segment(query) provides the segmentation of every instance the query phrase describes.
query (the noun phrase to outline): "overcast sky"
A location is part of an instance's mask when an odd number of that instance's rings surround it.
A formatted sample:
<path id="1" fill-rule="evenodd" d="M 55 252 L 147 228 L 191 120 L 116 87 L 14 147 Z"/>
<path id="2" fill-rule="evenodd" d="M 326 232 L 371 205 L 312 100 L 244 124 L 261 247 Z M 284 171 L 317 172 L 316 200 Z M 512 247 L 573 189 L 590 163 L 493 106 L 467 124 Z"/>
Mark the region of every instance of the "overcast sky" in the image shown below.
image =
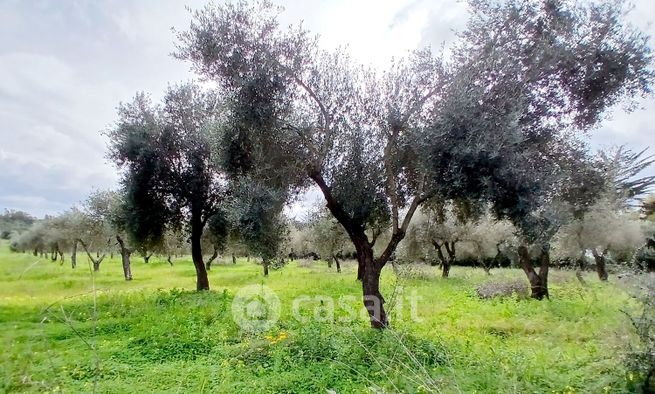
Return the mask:
<path id="1" fill-rule="evenodd" d="M 92 189 L 116 188 L 118 178 L 115 170 L 104 158 L 106 142 L 100 132 L 114 123 L 118 102 L 130 100 L 138 90 L 150 92 L 156 100 L 161 97 L 168 83 L 194 79 L 187 65 L 172 58 L 175 40 L 171 27 L 184 31 L 190 18 L 185 6 L 200 8 L 203 1 L 146 0 L 124 1 L 71 0 L 67 1 L 3 0 L 0 4 L 0 208 L 22 209 L 39 216 L 58 213 L 82 201 Z M 461 30 L 466 22 L 466 5 L 456 1 L 402 0 L 389 1 L 371 0 L 295 0 L 280 3 L 286 8 L 283 23 L 288 24 L 303 20 L 306 27 L 320 35 L 322 45 L 327 48 L 348 44 L 352 55 L 364 63 L 382 66 L 393 56 L 401 56 L 409 50 L 426 45 L 436 47 L 454 42 L 454 30 Z M 641 101 L 644 110 L 627 115 L 618 111 L 590 137 L 595 147 L 624 144 L 634 149 L 655 145 L 654 129 L 655 99 Z M 631 20 L 651 35 L 655 32 L 652 23 L 655 18 L 655 1 L 637 0 Z M 292 212 L 303 212 L 298 202 Z"/>

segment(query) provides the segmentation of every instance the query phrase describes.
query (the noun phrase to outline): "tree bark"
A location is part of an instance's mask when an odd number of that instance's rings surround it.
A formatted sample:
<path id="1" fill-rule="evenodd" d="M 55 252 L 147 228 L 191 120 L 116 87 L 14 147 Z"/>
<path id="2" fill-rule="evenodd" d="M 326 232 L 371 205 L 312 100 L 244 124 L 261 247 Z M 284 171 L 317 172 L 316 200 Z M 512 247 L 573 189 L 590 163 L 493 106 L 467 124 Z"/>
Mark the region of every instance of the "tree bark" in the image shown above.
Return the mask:
<path id="1" fill-rule="evenodd" d="M 596 269 L 598 276 L 601 281 L 608 281 L 608 273 L 606 269 L 606 263 L 605 252 L 599 253 L 595 247 L 591 249 L 596 265 Z"/>
<path id="2" fill-rule="evenodd" d="M 232 254 L 232 263 L 235 264 L 236 264 L 236 258 L 234 254 Z"/>
<path id="3" fill-rule="evenodd" d="M 388 327 L 388 321 L 384 306 L 385 301 L 380 292 L 379 286 L 381 270 L 382 267 L 377 264 L 373 256 L 373 250 L 369 243 L 361 240 L 356 246 L 358 258 L 358 261 L 363 268 L 362 276 L 363 302 L 369 314 L 371 327 L 379 329 Z"/>
<path id="4" fill-rule="evenodd" d="M 93 266 L 93 271 L 95 272 L 99 272 L 100 265 L 101 263 L 104 259 L 106 255 L 104 252 L 101 256 L 99 252 L 96 252 L 97 258 L 94 258 L 90 252 L 86 244 L 80 239 L 78 239 L 78 241 L 83 247 L 88 257 L 91 261 Z"/>
<path id="5" fill-rule="evenodd" d="M 214 247 L 213 253 L 207 261 L 206 264 L 206 270 L 209 271 L 211 270 L 211 266 L 212 262 L 216 259 L 218 255 L 218 251 L 216 247 Z"/>
<path id="6" fill-rule="evenodd" d="M 266 276 L 267 277 L 269 273 L 269 260 L 267 259 L 263 259 L 263 262 L 262 262 L 264 270 L 264 276 Z"/>
<path id="7" fill-rule="evenodd" d="M 77 259 L 76 261 L 77 255 L 77 248 L 78 242 L 77 240 L 73 241 L 73 242 L 71 254 L 71 268 L 76 268 L 76 267 Z"/>
<path id="8" fill-rule="evenodd" d="M 584 252 L 577 260 L 578 269 L 576 271 L 576 277 L 582 285 L 586 285 L 587 284 L 585 280 L 584 281 L 583 273 L 585 269 L 585 263 Z"/>
<path id="9" fill-rule="evenodd" d="M 173 266 L 173 263 L 171 259 L 171 255 L 169 254 L 167 257 L 167 262 L 171 265 L 169 266 Z"/>
<path id="10" fill-rule="evenodd" d="M 197 278 L 197 291 L 210 290 L 207 273 L 203 259 L 201 245 L 201 238 L 204 225 L 202 221 L 200 211 L 192 207 L 191 220 L 191 249 L 192 259 L 195 267 Z"/>
<path id="11" fill-rule="evenodd" d="M 337 273 L 341 273 L 341 269 L 340 262 L 336 255 L 334 255 L 333 258 L 335 262 L 337 271 Z"/>
<path id="12" fill-rule="evenodd" d="M 131 266 L 130 259 L 131 254 L 131 250 L 125 246 L 124 242 L 120 235 L 116 235 L 117 241 L 120 247 L 120 251 L 123 271 L 124 271 L 124 277 L 126 281 L 132 280 Z"/>
<path id="13" fill-rule="evenodd" d="M 442 269 L 442 278 L 448 278 L 451 264 L 450 257 L 450 250 L 448 247 L 448 242 L 444 242 L 444 244 L 441 244 L 437 241 L 433 239 L 432 243 L 435 248 L 438 257 L 441 263 Z M 447 259 L 443 253 L 442 246 L 445 246 L 449 256 Z"/>
<path id="14" fill-rule="evenodd" d="M 153 253 L 148 254 L 146 253 L 143 255 L 144 263 L 147 264 L 149 263 L 149 259 L 150 259 Z"/>
<path id="15" fill-rule="evenodd" d="M 548 290 L 549 251 L 549 247 L 547 245 L 543 246 L 540 256 L 540 269 L 538 274 L 535 270 L 530 259 L 527 247 L 524 244 L 518 247 L 519 263 L 526 274 L 531 286 L 531 297 L 535 299 L 541 300 L 549 297 Z"/>
<path id="16" fill-rule="evenodd" d="M 443 265 L 442 273 L 442 277 L 447 278 L 449 277 L 449 272 L 451 267 L 455 260 L 456 256 L 456 251 L 455 247 L 456 241 L 450 241 L 450 247 L 448 242 L 444 243 L 448 256 L 447 260 Z"/>

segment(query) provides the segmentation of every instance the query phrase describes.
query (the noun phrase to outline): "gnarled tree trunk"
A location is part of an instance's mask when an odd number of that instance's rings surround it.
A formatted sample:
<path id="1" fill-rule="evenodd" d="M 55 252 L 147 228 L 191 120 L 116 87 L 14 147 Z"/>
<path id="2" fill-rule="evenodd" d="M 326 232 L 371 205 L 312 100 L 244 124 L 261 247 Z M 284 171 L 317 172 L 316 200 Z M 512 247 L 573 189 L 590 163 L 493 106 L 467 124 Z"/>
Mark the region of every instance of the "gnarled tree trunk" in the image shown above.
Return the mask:
<path id="1" fill-rule="evenodd" d="M 131 253 L 132 253 L 130 249 L 126 247 L 124 242 L 120 235 L 116 235 L 117 241 L 120 247 L 120 251 L 123 271 L 124 271 L 124 277 L 126 281 L 132 280 L 131 266 L 130 259 Z"/>
<path id="2" fill-rule="evenodd" d="M 601 281 L 608 281 L 608 273 L 606 267 L 606 260 L 605 255 L 606 251 L 599 253 L 595 247 L 591 249 L 596 265 L 596 269 L 598 276 Z"/>
<path id="3" fill-rule="evenodd" d="M 93 266 L 93 271 L 95 272 L 99 272 L 100 265 L 101 263 L 104 259 L 106 255 L 104 252 L 101 256 L 99 252 L 96 252 L 96 258 L 93 257 L 88 248 L 86 244 L 80 239 L 78 241 L 83 247 L 88 257 L 91 261 Z"/>
<path id="4" fill-rule="evenodd" d="M 333 258 L 335 262 L 336 266 L 337 273 L 341 273 L 341 269 L 340 262 L 336 255 L 333 255 Z"/>
<path id="5" fill-rule="evenodd" d="M 451 241 L 450 244 L 447 242 L 444 243 L 448 256 L 447 262 L 443 265 L 442 276 L 443 277 L 445 278 L 449 277 L 449 272 L 451 267 L 455 260 L 456 256 L 456 251 L 455 247 L 456 241 Z"/>
<path id="6" fill-rule="evenodd" d="M 71 268 L 76 268 L 77 258 L 77 248 L 78 242 L 76 239 L 73 243 L 71 253 Z"/>
<path id="7" fill-rule="evenodd" d="M 372 247 L 364 236 L 357 240 L 355 246 L 357 251 L 358 263 L 361 270 L 361 276 L 363 295 L 363 302 L 369 314 L 371 326 L 374 328 L 384 328 L 388 326 L 388 319 L 384 307 L 385 300 L 380 292 L 379 283 L 380 285 L 380 276 L 382 267 L 377 264 L 374 258 Z"/>
<path id="8" fill-rule="evenodd" d="M 270 263 L 268 259 L 263 259 L 262 263 L 263 265 L 264 272 L 264 276 L 268 276 L 269 274 L 269 265 Z"/>
<path id="9" fill-rule="evenodd" d="M 218 250 L 214 245 L 214 249 L 212 254 L 206 263 L 206 269 L 207 271 L 211 270 L 211 265 L 214 260 L 218 257 Z"/>
<path id="10" fill-rule="evenodd" d="M 435 248 L 436 252 L 441 264 L 442 268 L 442 278 L 448 278 L 450 269 L 455 257 L 455 243 L 451 242 L 452 247 L 449 246 L 449 242 L 440 243 L 433 239 L 432 243 Z M 442 246 L 445 246 L 448 256 L 447 258 L 443 252 Z"/>
<path id="11" fill-rule="evenodd" d="M 233 253 L 232 255 L 232 263 L 235 264 L 236 264 L 236 257 Z"/>
<path id="12" fill-rule="evenodd" d="M 197 276 L 197 289 L 198 291 L 210 289 L 206 268 L 203 259 L 201 245 L 201 238 L 204 225 L 201 218 L 200 212 L 193 212 L 195 211 L 192 206 L 191 229 L 191 247 L 192 261 L 193 261 Z"/>
<path id="13" fill-rule="evenodd" d="M 548 290 L 548 276 L 550 259 L 549 254 L 549 245 L 543 245 L 540 255 L 540 263 L 539 274 L 535 271 L 530 258 L 527 247 L 524 244 L 518 247 L 519 260 L 519 264 L 526 274 L 531 286 L 531 297 L 535 299 L 541 300 L 549 297 Z"/>

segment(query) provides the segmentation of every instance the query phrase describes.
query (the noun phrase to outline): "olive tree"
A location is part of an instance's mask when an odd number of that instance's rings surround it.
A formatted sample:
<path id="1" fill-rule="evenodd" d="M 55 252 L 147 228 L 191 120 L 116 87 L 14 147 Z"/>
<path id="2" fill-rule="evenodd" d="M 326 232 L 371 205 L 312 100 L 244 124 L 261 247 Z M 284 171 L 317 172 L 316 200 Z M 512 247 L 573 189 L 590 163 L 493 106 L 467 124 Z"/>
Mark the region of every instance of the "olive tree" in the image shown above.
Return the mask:
<path id="1" fill-rule="evenodd" d="M 341 263 L 339 259 L 343 258 L 344 254 L 349 254 L 353 252 L 352 247 L 347 234 L 339 223 L 327 212 L 322 211 L 312 221 L 309 231 L 312 245 L 316 248 L 316 251 L 323 260 L 327 261 L 329 269 L 332 267 L 332 261 L 334 261 L 337 273 L 341 273 Z"/>
<path id="2" fill-rule="evenodd" d="M 450 269 L 456 258 L 456 245 L 461 242 L 467 240 L 473 228 L 474 224 L 476 218 L 471 215 L 467 215 L 464 209 L 460 209 L 451 201 L 447 202 L 439 202 L 435 204 L 427 204 L 424 210 L 424 216 L 420 218 L 417 224 L 421 229 L 424 242 L 428 243 L 434 247 L 437 256 L 442 268 L 442 277 L 446 279 L 449 275 Z"/>
<path id="3" fill-rule="evenodd" d="M 548 296 L 547 284 L 550 240 L 560 227 L 569 221 L 573 212 L 568 208 L 582 193 L 571 193 L 571 189 L 584 189 L 595 184 L 578 175 L 577 168 L 591 169 L 586 147 L 574 137 L 598 125 L 606 110 L 623 99 L 650 93 L 653 78 L 651 53 L 645 36 L 624 22 L 624 6 L 619 1 L 588 4 L 545 1 L 524 2 L 520 1 L 495 2 L 481 0 L 471 2 L 472 15 L 453 56 L 459 65 L 450 80 L 444 100 L 440 101 L 437 119 L 431 137 L 445 142 L 432 145 L 433 168 L 440 181 L 435 184 L 440 194 L 447 198 L 458 198 L 462 196 L 489 201 L 496 217 L 510 219 L 518 229 L 522 244 L 518 247 L 520 265 L 531 283 L 533 297 L 540 299 Z M 531 245 L 539 249 L 539 273 L 532 265 L 528 250 Z M 573 204 L 583 210 L 589 204 Z"/>
<path id="4" fill-rule="evenodd" d="M 217 82 L 229 98 L 229 139 L 234 164 L 240 168 L 265 167 L 282 176 L 295 175 L 290 183 L 301 177 L 317 186 L 324 196 L 327 208 L 347 233 L 357 253 L 359 276 L 372 327 L 384 327 L 388 323 L 380 287 L 380 274 L 403 238 L 418 207 L 436 192 L 450 199 L 474 197 L 494 202 L 496 213 L 522 221 L 536 208 L 550 178 L 537 175 L 555 171 L 553 145 L 568 145 L 564 133 L 591 128 L 606 108 L 623 97 L 647 91 L 652 79 L 645 37 L 622 23 L 622 11 L 616 3 L 582 6 L 549 1 L 517 2 L 470 1 L 472 15 L 450 66 L 426 50 L 415 51 L 405 59 L 395 60 L 383 73 L 356 65 L 343 50 L 321 51 L 316 40 L 300 27 L 280 28 L 277 19 L 279 9 L 264 1 L 253 5 L 244 2 L 210 5 L 194 13 L 190 29 L 179 34 L 178 58 L 190 61 L 198 73 Z M 391 235 L 379 254 L 373 253 L 377 238 L 372 229 L 387 221 Z"/>
<path id="5" fill-rule="evenodd" d="M 273 260 L 281 258 L 281 248 L 286 238 L 288 231 L 282 212 L 286 198 L 284 191 L 272 189 L 256 183 L 251 179 L 246 177 L 241 177 L 235 181 L 233 190 L 234 194 L 231 203 L 231 221 L 234 225 L 234 230 L 239 238 L 250 251 L 262 258 L 263 272 L 264 276 L 268 276 L 270 266 Z"/>
<path id="6" fill-rule="evenodd" d="M 118 111 L 119 119 L 115 127 L 107 132 L 110 146 L 109 156 L 123 172 L 122 182 L 126 191 L 126 228 L 135 242 L 151 250 L 161 243 L 167 228 L 177 229 L 185 227 L 190 234 L 191 253 L 196 272 L 197 290 L 209 290 L 209 283 L 202 253 L 201 238 L 207 223 L 217 211 L 224 194 L 221 173 L 212 159 L 208 135 L 215 126 L 221 112 L 221 102 L 215 92 L 204 91 L 192 84 L 169 87 L 161 105 L 153 105 L 146 95 L 138 94 L 132 103 L 121 104 Z"/>

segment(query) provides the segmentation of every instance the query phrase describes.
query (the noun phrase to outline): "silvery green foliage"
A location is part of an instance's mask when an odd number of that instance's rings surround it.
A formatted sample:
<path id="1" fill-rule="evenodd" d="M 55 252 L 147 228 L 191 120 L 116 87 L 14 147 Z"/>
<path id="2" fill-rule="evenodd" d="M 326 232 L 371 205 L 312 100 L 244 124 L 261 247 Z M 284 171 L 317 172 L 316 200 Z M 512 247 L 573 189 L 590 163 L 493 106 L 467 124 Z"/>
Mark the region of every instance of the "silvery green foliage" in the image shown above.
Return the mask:
<path id="1" fill-rule="evenodd" d="M 327 212 L 323 209 L 312 221 L 309 228 L 311 243 L 315 247 L 315 251 L 323 260 L 327 261 L 336 256 L 340 259 L 343 254 L 353 254 L 354 250 L 343 227 Z"/>
<path id="2" fill-rule="evenodd" d="M 150 247 L 160 244 L 166 229 L 176 230 L 189 225 L 192 217 L 204 224 L 217 212 L 223 193 L 223 183 L 221 172 L 212 159 L 209 139 L 220 117 L 222 105 L 215 91 L 203 91 L 193 83 L 169 87 L 161 104 L 153 104 L 145 94 L 138 94 L 133 101 L 119 105 L 119 119 L 116 125 L 107 132 L 110 142 L 108 156 L 122 172 L 122 183 L 125 190 L 124 203 L 126 207 L 123 225 L 136 243 Z"/>
<path id="3" fill-rule="evenodd" d="M 242 177 L 232 183 L 232 197 L 229 202 L 227 219 L 233 224 L 233 230 L 241 241 L 245 244 L 250 252 L 260 256 L 267 261 L 280 257 L 282 247 L 288 235 L 288 229 L 282 215 L 282 211 L 286 197 L 284 191 L 274 189 L 260 184 L 247 177 Z"/>
<path id="4" fill-rule="evenodd" d="M 5 208 L 4 213 L 0 214 L 0 239 L 10 239 L 13 235 L 17 235 L 26 230 L 37 220 L 26 212 L 6 209 Z"/>
<path id="5" fill-rule="evenodd" d="M 279 9 L 266 2 L 247 3 L 239 2 L 210 6 L 196 12 L 190 30 L 180 34 L 179 57 L 191 61 L 198 72 L 217 81 L 230 98 L 231 118 L 224 131 L 223 158 L 234 171 L 253 171 L 271 183 L 303 185 L 309 176 L 321 177 L 342 209 L 342 219 L 360 228 L 366 228 L 394 217 L 410 198 L 422 192 L 425 172 L 415 145 L 417 134 L 428 125 L 429 113 L 441 89 L 443 70 L 441 62 L 426 51 L 418 51 L 407 59 L 398 60 L 384 73 L 355 65 L 343 50 L 328 52 L 319 49 L 315 39 L 300 27 L 279 28 L 276 17 Z"/>
<path id="6" fill-rule="evenodd" d="M 635 217 L 626 212 L 622 212 L 609 198 L 602 198 L 592 205 L 581 219 L 574 220 L 562 227 L 555 238 L 555 250 L 558 257 L 562 257 L 575 259 L 583 256 L 587 250 L 595 249 L 601 252 L 606 251 L 613 257 L 616 262 L 627 262 L 638 247 L 644 244 L 646 237 L 644 224 Z"/>
<path id="7" fill-rule="evenodd" d="M 655 159 L 652 155 L 646 155 L 647 149 L 635 152 L 623 146 L 619 146 L 609 150 L 599 152 L 599 158 L 600 164 L 607 182 L 606 188 L 607 196 L 615 204 L 617 209 L 627 207 L 637 198 L 651 191 L 655 181 L 655 176 L 645 176 L 637 177 L 640 173 L 654 163 Z"/>
<path id="8" fill-rule="evenodd" d="M 559 225 L 558 207 L 548 207 L 563 185 L 571 183 L 565 169 L 583 158 L 584 147 L 571 136 L 596 125 L 606 109 L 624 98 L 649 93 L 652 81 L 651 54 L 644 35 L 622 22 L 623 3 L 585 4 L 554 0 L 501 2 L 472 0 L 470 24 L 462 34 L 451 66 L 426 51 L 417 51 L 381 72 L 355 65 L 343 50 L 328 52 L 318 49 L 317 40 L 301 27 L 280 28 L 276 17 L 282 11 L 267 1 L 211 5 L 195 13 L 189 30 L 179 34 L 180 43 L 177 56 L 190 61 L 199 73 L 218 82 L 231 98 L 231 118 L 224 136 L 227 140 L 226 161 L 236 169 L 257 169 L 266 177 L 301 185 L 303 173 L 322 177 L 344 212 L 337 211 L 338 220 L 367 228 L 377 221 L 399 222 L 398 212 L 415 197 L 438 192 L 447 198 L 476 197 L 493 202 L 497 214 L 512 218 L 532 240 L 549 237 Z"/>
<path id="9" fill-rule="evenodd" d="M 652 57 L 644 35 L 622 22 L 624 8 L 622 3 L 583 4 L 557 0 L 500 2 L 472 0 L 471 5 L 472 15 L 467 29 L 460 35 L 462 41 L 455 51 L 456 67 L 445 90 L 445 99 L 440 102 L 433 130 L 433 140 L 447 142 L 434 144 L 431 153 L 433 167 L 441 182 L 436 184 L 437 189 L 449 199 L 465 195 L 491 201 L 497 214 L 512 219 L 530 242 L 546 242 L 573 213 L 564 206 L 585 193 L 570 193 L 566 188 L 595 189 L 593 182 L 587 181 L 598 177 L 576 177 L 582 167 L 591 168 L 585 147 L 573 136 L 597 125 L 606 109 L 623 99 L 650 93 L 653 78 Z M 576 201 L 577 207 L 587 207 L 591 201 Z"/>

